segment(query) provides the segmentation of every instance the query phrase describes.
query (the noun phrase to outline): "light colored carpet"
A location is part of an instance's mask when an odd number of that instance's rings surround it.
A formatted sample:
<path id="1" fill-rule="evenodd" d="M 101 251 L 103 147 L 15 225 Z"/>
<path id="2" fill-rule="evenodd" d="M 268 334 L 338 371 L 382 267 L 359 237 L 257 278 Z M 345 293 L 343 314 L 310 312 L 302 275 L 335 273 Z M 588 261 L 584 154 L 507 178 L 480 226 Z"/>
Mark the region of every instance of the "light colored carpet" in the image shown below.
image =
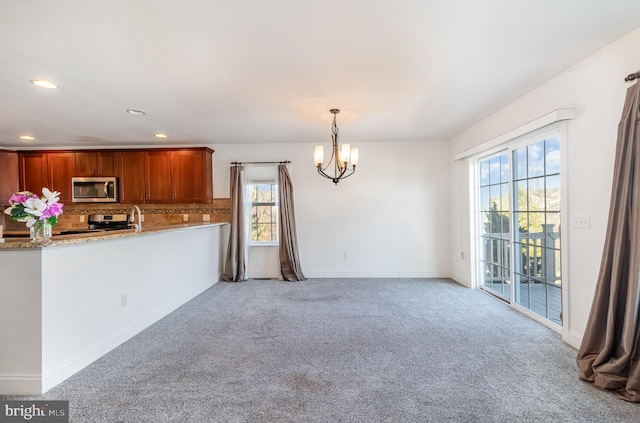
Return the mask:
<path id="1" fill-rule="evenodd" d="M 639 422 L 640 408 L 578 380 L 574 349 L 563 343 L 558 334 L 534 322 L 487 295 L 441 279 L 311 279 L 305 282 L 256 281 L 218 284 L 38 399 L 70 400 L 71 422 L 484 422 Z"/>

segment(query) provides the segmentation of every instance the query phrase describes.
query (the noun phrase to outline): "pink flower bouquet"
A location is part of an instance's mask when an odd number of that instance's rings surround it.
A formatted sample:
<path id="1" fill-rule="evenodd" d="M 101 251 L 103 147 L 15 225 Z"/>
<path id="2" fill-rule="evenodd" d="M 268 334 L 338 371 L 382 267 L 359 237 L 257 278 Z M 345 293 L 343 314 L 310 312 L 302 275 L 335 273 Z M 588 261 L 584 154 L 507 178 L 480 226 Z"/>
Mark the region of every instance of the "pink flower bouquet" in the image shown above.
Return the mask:
<path id="1" fill-rule="evenodd" d="M 58 202 L 60 193 L 56 191 L 52 192 L 47 188 L 42 188 L 43 197 L 40 197 L 28 191 L 14 193 L 8 200 L 10 206 L 3 212 L 10 216 L 13 220 L 21 222 L 26 222 L 27 227 L 38 226 L 47 223 L 54 226 L 58 220 L 58 216 L 63 213 L 63 204 Z"/>

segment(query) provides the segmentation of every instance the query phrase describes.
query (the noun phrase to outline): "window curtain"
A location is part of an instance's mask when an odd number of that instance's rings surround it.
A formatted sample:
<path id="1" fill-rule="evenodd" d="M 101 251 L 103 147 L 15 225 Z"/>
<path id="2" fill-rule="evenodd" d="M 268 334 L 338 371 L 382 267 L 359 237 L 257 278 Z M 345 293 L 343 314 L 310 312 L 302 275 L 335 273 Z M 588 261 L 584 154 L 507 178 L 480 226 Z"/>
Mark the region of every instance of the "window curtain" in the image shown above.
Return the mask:
<path id="1" fill-rule="evenodd" d="M 622 116 L 619 126 L 611 201 L 604 250 L 593 303 L 585 332 L 577 357 L 581 379 L 592 382 L 596 387 L 614 392 L 623 399 L 634 402 L 640 402 L 640 332 L 639 328 L 640 300 L 639 281 L 640 263 L 640 124 L 640 84 L 636 84 L 628 89 Z"/>
<path id="2" fill-rule="evenodd" d="M 247 188 L 244 169 L 243 165 L 235 165 L 230 167 L 230 189 L 231 211 L 231 222 L 230 235 L 223 275 L 223 280 L 229 282 L 247 281 L 248 252 L 247 219 L 246 203 L 247 205 Z"/>
<path id="3" fill-rule="evenodd" d="M 279 253 L 281 272 L 285 281 L 302 281 L 307 279 L 302 272 L 299 259 L 295 219 L 294 206 L 293 189 L 286 165 L 280 164 L 278 167 L 278 190 L 279 204 L 278 208 L 279 216 Z"/>

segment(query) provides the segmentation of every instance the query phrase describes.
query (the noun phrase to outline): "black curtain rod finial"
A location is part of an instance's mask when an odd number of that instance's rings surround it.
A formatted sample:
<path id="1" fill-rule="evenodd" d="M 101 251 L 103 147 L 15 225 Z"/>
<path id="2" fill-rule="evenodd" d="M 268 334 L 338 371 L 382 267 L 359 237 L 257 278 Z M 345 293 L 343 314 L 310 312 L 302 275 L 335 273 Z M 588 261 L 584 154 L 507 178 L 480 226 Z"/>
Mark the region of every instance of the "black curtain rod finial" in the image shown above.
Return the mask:
<path id="1" fill-rule="evenodd" d="M 625 81 L 628 82 L 632 81 L 636 79 L 640 79 L 640 71 L 637 72 L 633 73 L 632 73 L 625 77 Z"/>
<path id="2" fill-rule="evenodd" d="M 286 161 L 253 161 L 243 162 L 235 161 L 231 162 L 231 165 L 253 164 L 289 164 L 292 162 L 288 160 L 284 160 Z"/>

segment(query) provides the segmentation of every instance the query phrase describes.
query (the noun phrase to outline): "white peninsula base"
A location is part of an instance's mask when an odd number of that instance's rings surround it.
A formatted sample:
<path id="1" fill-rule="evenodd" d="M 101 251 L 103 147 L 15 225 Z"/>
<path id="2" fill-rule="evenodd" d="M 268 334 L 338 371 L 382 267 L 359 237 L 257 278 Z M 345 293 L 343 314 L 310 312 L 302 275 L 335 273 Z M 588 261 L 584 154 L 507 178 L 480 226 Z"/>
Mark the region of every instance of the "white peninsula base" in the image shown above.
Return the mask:
<path id="1" fill-rule="evenodd" d="M 229 224 L 211 224 L 168 231 L 144 233 L 135 236 L 40 248 L 4 249 L 0 251 L 0 395 L 37 395 L 47 391 L 213 285 L 220 280 L 228 236 Z"/>

